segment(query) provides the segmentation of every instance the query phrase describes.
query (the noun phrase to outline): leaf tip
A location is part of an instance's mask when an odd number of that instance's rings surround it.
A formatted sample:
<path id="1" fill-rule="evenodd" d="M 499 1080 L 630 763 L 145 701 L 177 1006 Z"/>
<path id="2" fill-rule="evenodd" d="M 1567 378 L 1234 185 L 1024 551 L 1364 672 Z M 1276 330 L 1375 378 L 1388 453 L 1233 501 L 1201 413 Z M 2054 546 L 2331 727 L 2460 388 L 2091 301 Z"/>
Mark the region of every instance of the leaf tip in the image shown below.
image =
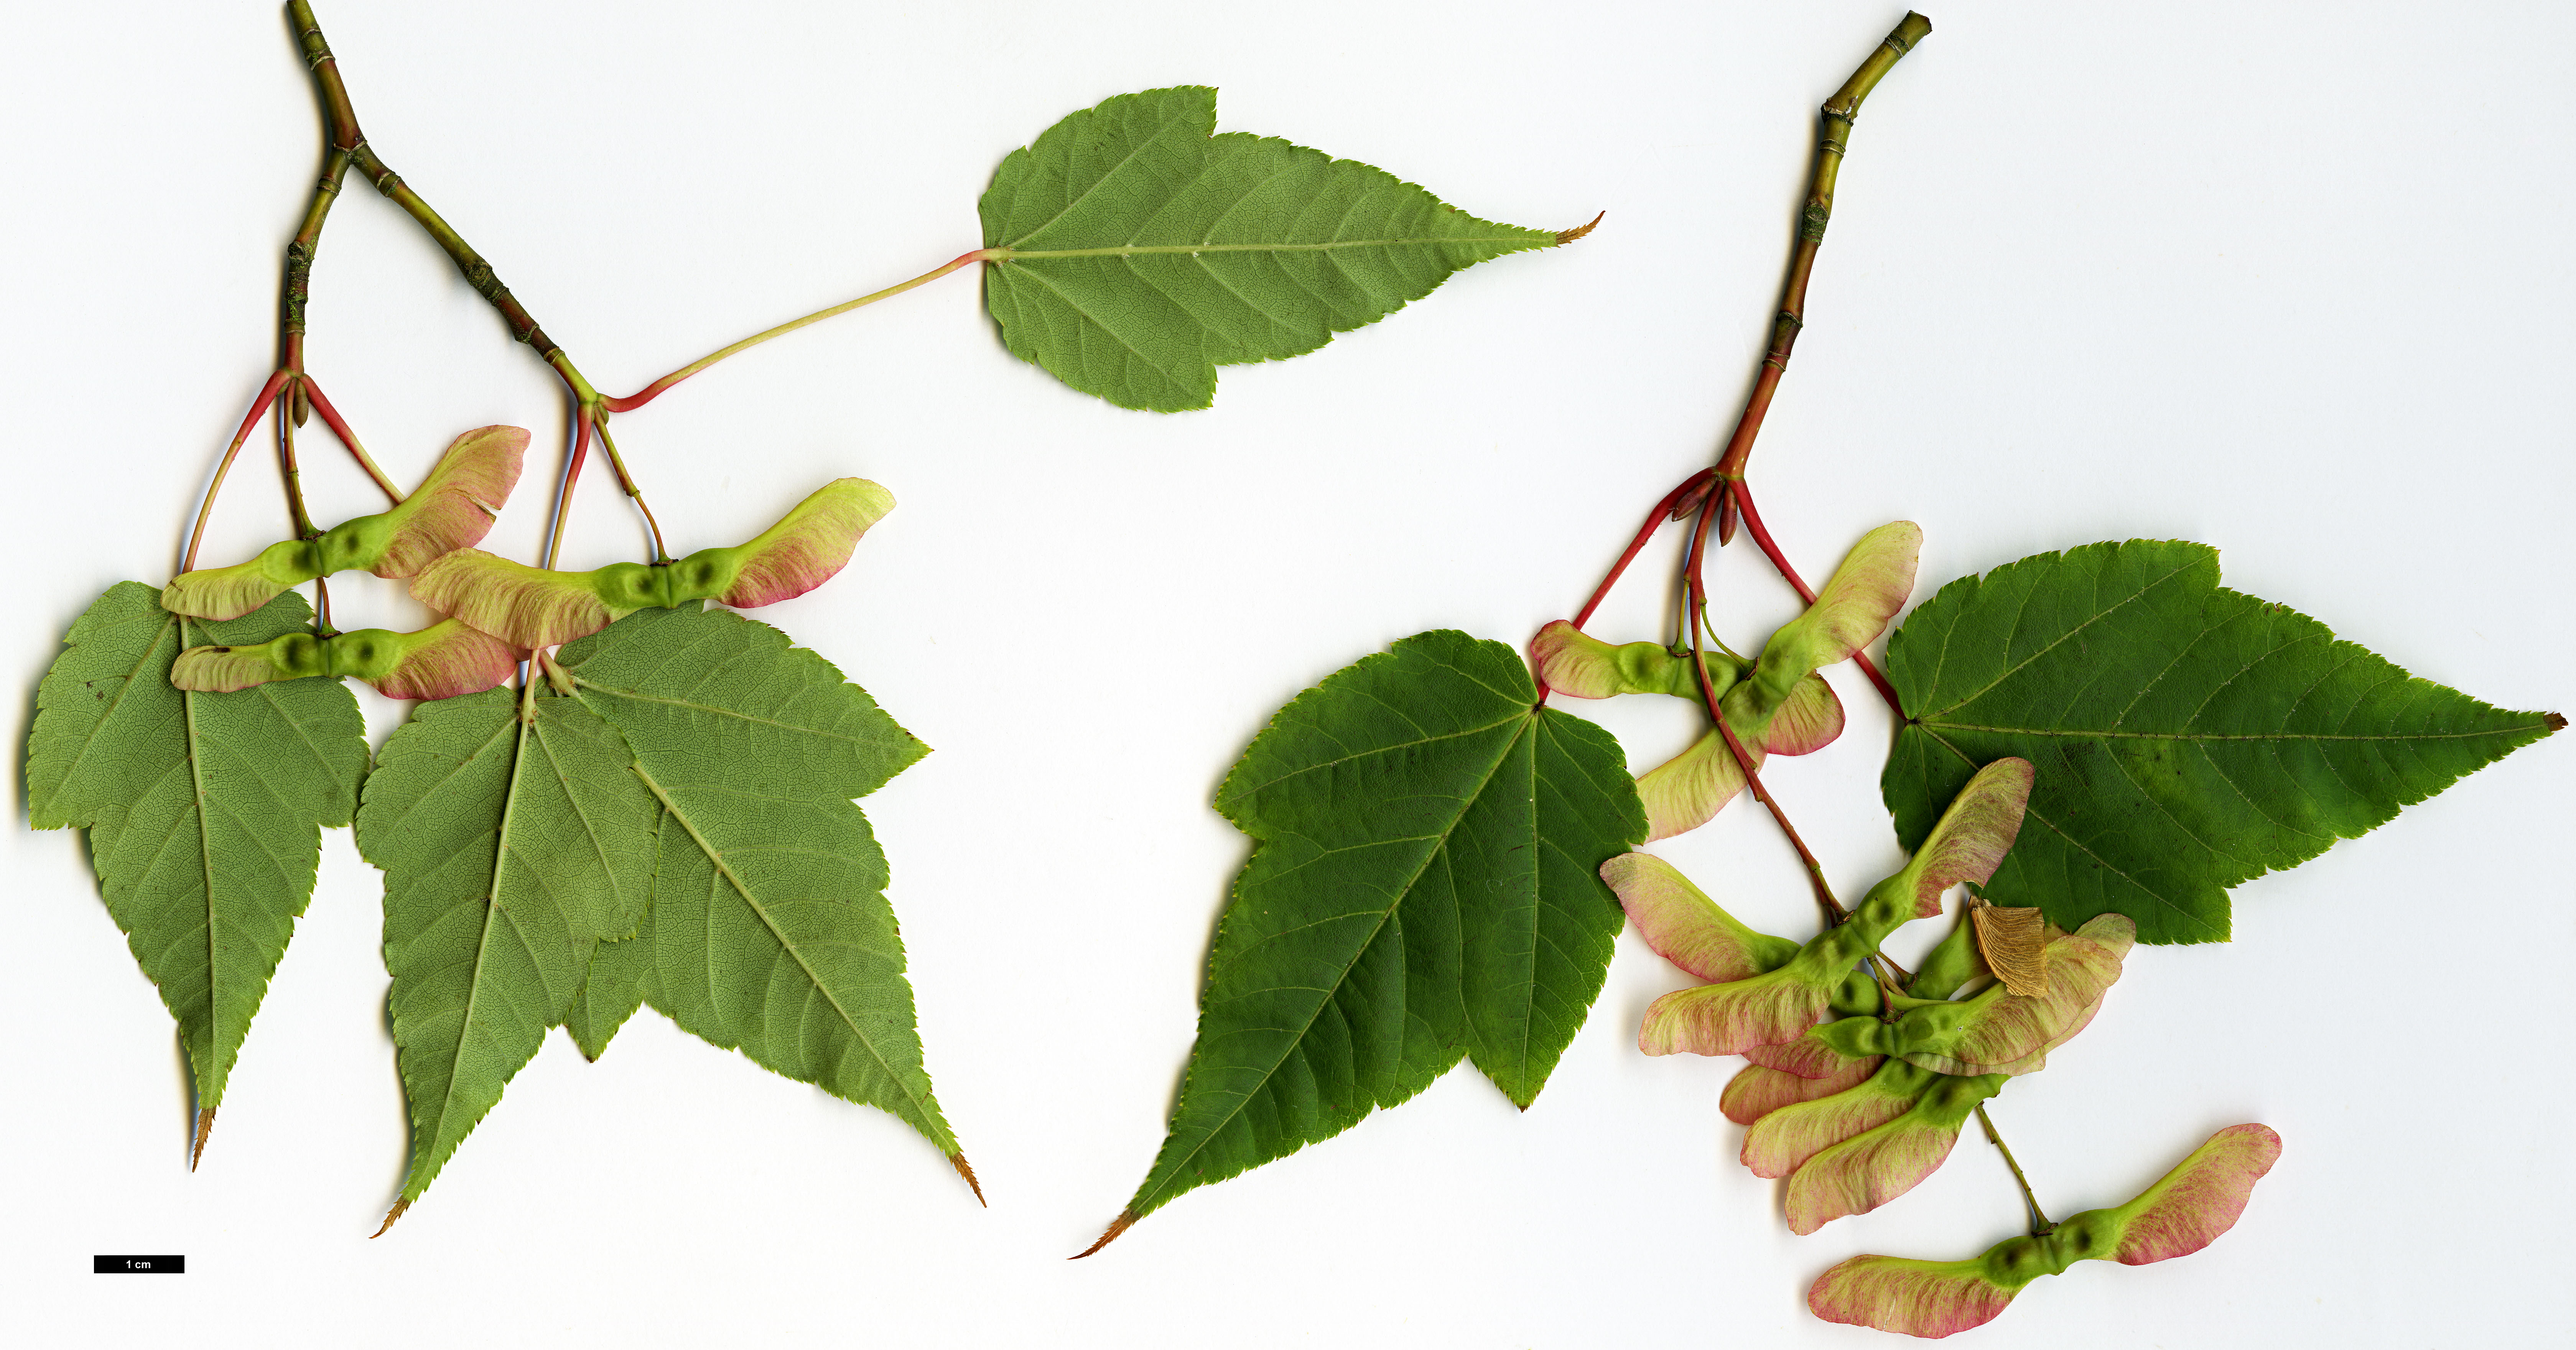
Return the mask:
<path id="1" fill-rule="evenodd" d="M 1094 1254 L 1109 1244 L 1134 1224 L 1140 1216 L 1131 1208 L 1122 1211 L 1097 1240 L 1083 1251 L 1068 1259 L 1079 1260 Z"/>
<path id="2" fill-rule="evenodd" d="M 194 1173 L 201 1162 L 216 1110 L 213 1106 L 199 1110 L 197 1116 L 191 1145 L 189 1170 Z"/>
<path id="3" fill-rule="evenodd" d="M 1606 215 L 1605 211 L 1597 214 L 1592 220 L 1580 226 L 1556 232 L 1555 243 L 1558 247 L 1573 242 L 1591 233 Z"/>
<path id="4" fill-rule="evenodd" d="M 973 1169 L 962 1152 L 947 1154 L 947 1159 L 958 1173 L 970 1186 L 980 1207 L 990 1208 Z"/>
<path id="5" fill-rule="evenodd" d="M 411 1202 L 407 1197 L 397 1200 L 388 1212 L 378 1230 L 369 1235 L 370 1240 L 382 1236 L 407 1210 Z"/>
<path id="6" fill-rule="evenodd" d="M 2564 729 L 2568 723 L 2564 715 L 2552 712 L 2545 715 L 2544 723 L 2548 732 L 2553 734 Z"/>

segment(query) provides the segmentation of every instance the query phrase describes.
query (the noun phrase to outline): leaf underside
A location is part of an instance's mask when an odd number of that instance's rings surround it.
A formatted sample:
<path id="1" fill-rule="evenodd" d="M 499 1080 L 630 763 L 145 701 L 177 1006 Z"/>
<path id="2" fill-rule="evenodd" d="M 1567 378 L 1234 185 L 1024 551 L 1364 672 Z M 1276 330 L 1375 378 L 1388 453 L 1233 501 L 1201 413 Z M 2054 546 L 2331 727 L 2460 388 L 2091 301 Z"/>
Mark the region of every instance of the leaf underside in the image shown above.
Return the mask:
<path id="1" fill-rule="evenodd" d="M 1123 407 L 1167 412 L 1208 407 L 1215 393 L 1215 366 L 1296 357 L 1421 297 L 1454 272 L 1501 254 L 1557 244 L 1559 233 L 1480 221 L 1377 169 L 1275 139 L 1240 133 L 1214 135 L 1216 90 L 1184 86 L 1118 96 L 1068 117 L 1004 160 L 979 204 L 986 248 L 1010 251 L 985 267 L 987 304 L 1010 350 L 1078 389 Z"/>
<path id="2" fill-rule="evenodd" d="M 348 824 L 369 756 L 355 698 L 339 680 L 300 680 L 223 694 L 182 692 L 168 683 L 172 661 L 186 647 L 261 643 L 309 623 L 311 610 L 292 592 L 228 623 L 180 618 L 161 609 L 154 588 L 123 581 L 105 591 L 72 627 L 66 650 L 41 681 L 26 770 L 30 820 L 37 829 L 85 825 L 107 907 L 180 1027 L 202 1113 L 217 1107 L 246 1032 L 315 883 L 321 827 Z"/>
<path id="3" fill-rule="evenodd" d="M 1646 821 L 1617 743 L 1597 726 L 1553 710 L 1533 711 L 1538 694 L 1519 655 L 1506 645 L 1439 630 L 1406 639 L 1333 675 L 1278 712 L 1219 788 L 1217 809 L 1256 841 L 1210 952 L 1198 1037 L 1166 1140 L 1121 1225 L 1186 1191 L 1285 1155 L 1416 1093 L 1465 1056 L 1524 1108 L 1537 1094 L 1601 987 L 1622 915 L 1597 868 L 1644 837 Z"/>
<path id="4" fill-rule="evenodd" d="M 384 946 L 393 1032 L 412 1121 L 412 1164 L 400 1201 L 414 1202 L 541 1044 L 579 990 L 595 943 L 632 933 L 649 896 L 658 805 L 630 772 L 631 759 L 618 733 L 575 700 L 540 693 L 522 709 L 517 692 L 497 689 L 423 705 L 386 743 L 356 825 L 361 852 L 386 873 Z"/>
<path id="5" fill-rule="evenodd" d="M 1945 803 L 1980 765 L 2011 755 L 2038 768 L 2025 828 L 1984 891 L 2000 905 L 2035 905 L 2066 930 L 2104 912 L 2129 915 L 2144 943 L 2224 941 L 2229 933 L 2229 886 L 2314 858 L 2339 839 L 2358 836 L 2465 775 L 2564 725 L 2554 714 L 2509 712 L 2416 677 L 2290 609 L 2220 587 L 2216 550 L 2188 542 L 2129 540 L 2034 556 L 1948 585 L 1918 609 L 1890 641 L 1888 671 L 1909 714 L 1881 780 L 1902 843 L 1919 844 Z"/>
<path id="6" fill-rule="evenodd" d="M 658 852 L 650 909 L 634 938 L 601 946 L 565 1022 L 586 1055 L 597 1058 L 626 1016 L 648 1001 L 690 1032 L 784 1075 L 901 1117 L 953 1159 L 959 1147 L 934 1098 L 923 1055 L 895 917 L 885 898 L 887 863 L 854 799 L 872 791 L 927 751 L 836 669 L 773 628 L 724 611 L 643 610 L 562 651 L 580 702 L 618 729 L 633 752 L 635 776 L 659 807 Z"/>

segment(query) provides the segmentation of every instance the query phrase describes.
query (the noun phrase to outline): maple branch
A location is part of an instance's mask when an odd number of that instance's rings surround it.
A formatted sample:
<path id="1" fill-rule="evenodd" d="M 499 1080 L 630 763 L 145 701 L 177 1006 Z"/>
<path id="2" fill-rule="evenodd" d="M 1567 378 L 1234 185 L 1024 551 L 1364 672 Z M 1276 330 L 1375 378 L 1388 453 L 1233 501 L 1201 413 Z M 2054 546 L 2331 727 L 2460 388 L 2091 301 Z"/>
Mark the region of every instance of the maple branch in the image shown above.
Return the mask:
<path id="1" fill-rule="evenodd" d="M 385 197 L 406 213 L 456 263 L 469 285 L 503 318 L 514 340 L 525 344 L 552 368 L 576 400 L 576 432 L 557 495 L 556 519 L 547 553 L 548 566 L 559 547 L 573 486 L 586 459 L 588 432 L 603 423 L 605 399 L 497 275 L 488 261 L 414 189 L 383 161 L 363 135 L 342 76 L 307 0 L 289 0 L 288 11 L 300 46 L 317 83 L 334 155 L 343 156 Z M 645 517 L 653 537 L 657 562 L 664 556 L 658 524 L 622 460 L 610 449 L 608 453 L 621 487 Z M 355 443 L 335 421 L 334 428 L 365 462 Z"/>
<path id="2" fill-rule="evenodd" d="M 1743 524 L 1760 549 L 1809 606 L 1816 603 L 1817 595 L 1803 580 L 1771 537 L 1757 511 L 1746 483 L 1739 479 L 1725 484 L 1730 502 L 1741 509 Z M 1896 691 L 1864 651 L 1855 651 L 1853 658 L 1878 691 L 1891 710 L 1903 721 L 1905 715 Z"/>
<path id="3" fill-rule="evenodd" d="M 303 367 L 303 343 L 311 268 L 320 235 L 330 210 L 337 199 L 350 161 L 349 153 L 335 149 L 327 155 L 299 229 L 286 246 L 281 278 L 279 368 L 301 375 Z M 303 426 L 309 409 L 300 380 L 291 380 L 286 391 L 293 423 Z"/>
<path id="4" fill-rule="evenodd" d="M 1745 408 L 1716 467 L 1721 480 L 1741 479 L 1746 462 L 1802 326 L 1808 280 L 1830 218 L 1837 174 L 1858 108 L 1885 73 L 1931 31 L 1931 21 L 1911 11 L 1821 108 L 1817 153 L 1771 341 L 1759 366 Z M 1719 544 L 1730 543 L 1736 530 L 1736 507 L 1732 498 L 1720 503 Z"/>
<path id="5" fill-rule="evenodd" d="M 300 485 L 300 469 L 297 462 L 294 445 L 295 422 L 291 415 L 291 379 L 289 385 L 281 388 L 277 398 L 278 423 L 277 427 L 279 460 L 294 538 L 309 541 L 319 536 L 307 511 Z"/>
<path id="6" fill-rule="evenodd" d="M 354 165 L 380 193 L 406 213 L 456 263 L 469 285 L 503 317 L 514 340 L 527 345 L 552 367 L 571 390 L 586 403 L 596 403 L 600 398 L 568 357 L 496 275 L 491 265 L 369 146 L 361 143 L 354 153 Z"/>
<path id="7" fill-rule="evenodd" d="M 278 364 L 218 465 L 191 530 L 180 570 L 191 571 L 216 499 L 243 444 L 272 398 L 280 401 L 281 415 L 295 425 L 303 424 L 308 406 L 303 369 L 303 342 L 311 265 L 321 234 L 350 162 L 347 153 L 335 149 L 327 156 L 298 229 L 285 248 L 280 287 Z M 326 412 L 326 419 L 362 465 L 397 504 L 402 498 L 339 422 L 335 412 Z M 290 483 L 290 504 L 300 534 L 310 524 L 304 517 L 300 495 Z M 281 458 L 293 472 L 291 436 L 281 443 Z"/>

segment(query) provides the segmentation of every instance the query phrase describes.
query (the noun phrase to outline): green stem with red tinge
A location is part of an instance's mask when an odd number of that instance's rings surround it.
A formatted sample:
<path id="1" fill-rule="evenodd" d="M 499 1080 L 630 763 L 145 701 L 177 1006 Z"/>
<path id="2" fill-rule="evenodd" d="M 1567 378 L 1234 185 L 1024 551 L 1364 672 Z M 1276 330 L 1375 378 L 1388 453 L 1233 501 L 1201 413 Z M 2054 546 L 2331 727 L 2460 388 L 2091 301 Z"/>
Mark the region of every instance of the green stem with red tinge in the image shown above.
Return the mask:
<path id="1" fill-rule="evenodd" d="M 920 276 L 781 324 L 719 350 L 652 382 L 632 395 L 604 399 L 604 405 L 610 412 L 623 412 L 639 408 L 677 384 L 738 353 L 820 321 L 902 293 L 949 274 L 975 262 L 987 260 L 1003 251 L 992 249 L 972 250 Z"/>
<path id="2" fill-rule="evenodd" d="M 1743 524 L 1760 549 L 1806 604 L 1813 605 L 1818 596 L 1803 580 L 1767 531 L 1755 507 L 1747 485 L 1741 479 L 1726 484 L 1727 499 L 1740 508 Z M 1905 717 L 1897 692 L 1865 652 L 1854 652 L 1853 659 L 1875 687 L 1892 712 L 1901 720 Z"/>
<path id="3" fill-rule="evenodd" d="M 1692 652 L 1703 702 L 1754 796 L 1767 808 L 1806 866 L 1814 893 L 1831 926 L 1843 923 L 1849 914 L 1834 895 L 1820 863 L 1763 784 L 1754 761 L 1728 723 L 1707 666 L 1700 621 L 1707 607 L 1702 569 L 1706 542 L 1714 513 L 1705 506 L 1699 511 L 1684 563 L 1686 601 L 1692 616 Z"/>
<path id="4" fill-rule="evenodd" d="M 1911 11 L 1821 108 L 1818 148 L 1770 344 L 1759 366 L 1743 412 L 1716 467 L 1720 480 L 1739 480 L 1802 326 L 1808 281 L 1830 218 L 1837 174 L 1859 107 L 1885 73 L 1931 31 L 1931 21 Z M 1732 542 L 1737 516 L 1732 497 L 1720 504 L 1719 544 Z"/>
<path id="5" fill-rule="evenodd" d="M 315 79 L 333 151 L 415 222 L 457 265 L 470 286 L 500 314 L 514 339 L 527 345 L 554 370 L 575 400 L 575 444 L 567 460 L 557 495 L 557 519 L 549 537 L 559 546 L 565 511 L 586 458 L 589 433 L 603 428 L 607 401 L 499 278 L 487 260 L 376 153 L 361 131 L 344 79 L 307 0 L 289 0 L 288 9 L 304 58 Z M 659 528 L 622 459 L 611 448 L 606 450 L 622 491 L 635 502 L 651 527 L 657 559 L 663 552 Z M 556 548 L 549 546 L 549 566 Z"/>

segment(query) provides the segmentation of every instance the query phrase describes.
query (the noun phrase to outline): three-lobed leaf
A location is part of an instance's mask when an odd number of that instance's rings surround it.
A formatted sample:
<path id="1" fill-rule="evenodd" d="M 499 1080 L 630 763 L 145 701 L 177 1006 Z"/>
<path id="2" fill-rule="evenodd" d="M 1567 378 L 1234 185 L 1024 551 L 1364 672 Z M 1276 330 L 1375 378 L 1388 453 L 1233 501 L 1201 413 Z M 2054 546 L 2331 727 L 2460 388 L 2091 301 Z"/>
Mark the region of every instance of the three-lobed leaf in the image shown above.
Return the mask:
<path id="1" fill-rule="evenodd" d="M 200 1147 L 250 1023 L 315 884 L 322 827 L 349 823 L 368 760 L 363 722 L 352 694 L 339 681 L 299 681 L 228 693 L 182 692 L 168 680 L 176 656 L 190 646 L 261 643 L 309 623 L 312 611 L 289 593 L 234 621 L 210 622 L 167 613 L 151 587 L 123 581 L 105 591 L 73 625 L 67 647 L 41 682 L 26 766 L 30 821 L 36 828 L 88 827 L 93 861 L 109 911 L 180 1026 L 198 1097 Z"/>
<path id="2" fill-rule="evenodd" d="M 1064 119 L 1005 159 L 979 203 L 985 243 L 987 304 L 1010 350 L 1072 386 L 1123 407 L 1167 412 L 1208 407 L 1213 400 L 1217 366 L 1296 357 L 1425 295 L 1456 271 L 1501 254 L 1556 245 L 1580 233 L 1528 229 L 1479 220 L 1380 170 L 1273 138 L 1214 132 L 1216 91 L 1199 85 L 1119 95 Z"/>
<path id="3" fill-rule="evenodd" d="M 651 907 L 635 937 L 598 948 L 579 996 L 562 1017 L 586 1054 L 596 1059 L 624 1019 L 647 1000 L 692 1033 L 790 1077 L 894 1114 L 925 1135 L 972 1181 L 927 1076 L 896 919 L 883 894 L 890 873 L 863 814 L 855 803 L 927 751 L 827 661 L 772 628 L 724 611 L 642 611 L 564 649 L 561 663 L 579 704 L 615 726 L 633 752 L 633 774 L 660 813 Z"/>
<path id="4" fill-rule="evenodd" d="M 1164 1146 L 1109 1236 L 1183 1192 L 1283 1156 L 1409 1098 L 1465 1056 L 1524 1108 L 1533 1100 L 1601 987 L 1622 914 L 1597 869 L 1644 837 L 1645 817 L 1616 741 L 1593 724 L 1537 705 L 1537 691 L 1519 655 L 1504 644 L 1433 630 L 1339 671 L 1280 710 L 1220 786 L 1216 808 L 1256 842 L 1217 931 L 1202 997 L 1198 1038 Z"/>
<path id="5" fill-rule="evenodd" d="M 632 934 L 649 898 L 659 805 L 631 772 L 631 756 L 618 732 L 573 698 L 495 689 L 424 705 L 387 742 L 357 818 L 358 847 L 385 875 L 384 947 L 393 1035 L 412 1122 L 412 1162 L 395 1214 L 417 1200 L 568 1008 L 581 986 L 595 943 Z"/>
<path id="6" fill-rule="evenodd" d="M 1984 890 L 2000 904 L 2036 906 L 2067 930 L 2106 912 L 2133 918 L 2142 943 L 2221 941 L 2229 935 L 2228 888 L 2266 872 L 2298 865 L 2565 723 L 2557 714 L 2509 712 L 2409 674 L 2296 611 L 2221 587 L 2216 550 L 2186 542 L 2129 540 L 2039 555 L 1946 585 L 1890 638 L 1888 668 L 1908 715 L 1882 778 L 1883 796 L 1908 847 L 1921 840 L 1942 805 L 1980 765 L 2012 755 L 2038 766 L 2026 829 Z"/>

